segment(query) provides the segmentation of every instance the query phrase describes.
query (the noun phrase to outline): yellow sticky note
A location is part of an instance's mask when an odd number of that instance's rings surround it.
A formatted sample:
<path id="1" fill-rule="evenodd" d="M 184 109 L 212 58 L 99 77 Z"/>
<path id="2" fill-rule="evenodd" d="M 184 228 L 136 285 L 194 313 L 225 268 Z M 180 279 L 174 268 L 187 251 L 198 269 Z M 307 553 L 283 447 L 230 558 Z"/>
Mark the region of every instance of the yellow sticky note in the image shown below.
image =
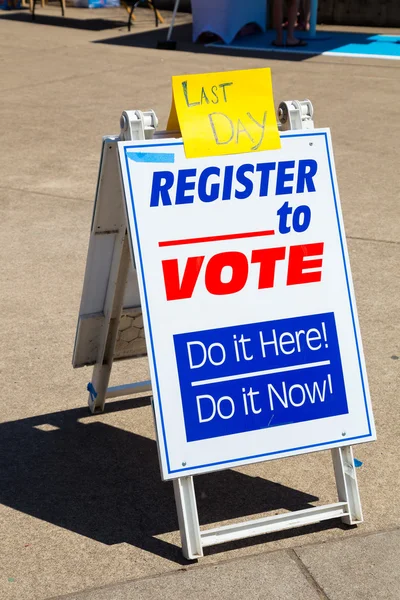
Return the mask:
<path id="1" fill-rule="evenodd" d="M 179 126 L 183 139 L 186 157 L 190 158 L 251 152 L 272 149 L 277 149 L 281 147 L 274 105 L 271 75 L 269 67 L 258 69 L 178 76 L 172 77 L 173 98 L 167 130 L 176 130 Z"/>

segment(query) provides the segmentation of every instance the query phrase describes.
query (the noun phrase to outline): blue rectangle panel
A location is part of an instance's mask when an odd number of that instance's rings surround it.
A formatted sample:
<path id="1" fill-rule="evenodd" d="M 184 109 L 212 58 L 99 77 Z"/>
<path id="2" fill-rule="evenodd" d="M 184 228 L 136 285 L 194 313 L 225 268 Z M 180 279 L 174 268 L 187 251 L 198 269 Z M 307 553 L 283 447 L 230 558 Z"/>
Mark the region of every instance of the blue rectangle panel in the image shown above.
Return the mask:
<path id="1" fill-rule="evenodd" d="M 311 421 L 348 413 L 348 409 L 335 321 L 333 312 L 175 335 L 174 340 L 187 440 L 189 442 L 307 421 Z"/>

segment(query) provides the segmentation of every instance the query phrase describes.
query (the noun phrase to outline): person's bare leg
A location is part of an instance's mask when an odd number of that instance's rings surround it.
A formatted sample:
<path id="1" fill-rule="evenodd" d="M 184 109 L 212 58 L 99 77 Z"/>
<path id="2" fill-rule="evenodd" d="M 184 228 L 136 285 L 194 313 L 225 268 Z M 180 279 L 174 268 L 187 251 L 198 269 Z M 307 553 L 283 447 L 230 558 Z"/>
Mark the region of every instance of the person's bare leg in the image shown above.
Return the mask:
<path id="1" fill-rule="evenodd" d="M 293 45 L 298 45 L 299 41 L 294 35 L 294 31 L 297 18 L 297 0 L 289 0 L 288 7 L 288 21 L 287 36 L 286 43 L 288 46 Z"/>
<path id="2" fill-rule="evenodd" d="M 276 32 L 275 45 L 283 45 L 283 32 L 282 28 L 283 12 L 283 0 L 274 0 L 273 7 L 273 25 Z"/>
<path id="3" fill-rule="evenodd" d="M 302 19 L 303 23 L 302 24 L 305 31 L 309 31 L 310 27 L 311 4 L 311 0 L 302 0 Z"/>

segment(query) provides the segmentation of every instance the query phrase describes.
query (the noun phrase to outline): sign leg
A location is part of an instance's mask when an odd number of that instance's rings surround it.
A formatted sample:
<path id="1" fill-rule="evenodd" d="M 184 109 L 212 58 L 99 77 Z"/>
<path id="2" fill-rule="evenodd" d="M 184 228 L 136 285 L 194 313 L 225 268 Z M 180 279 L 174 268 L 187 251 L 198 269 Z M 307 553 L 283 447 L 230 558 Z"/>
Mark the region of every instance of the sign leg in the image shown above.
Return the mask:
<path id="1" fill-rule="evenodd" d="M 181 0 L 175 0 L 171 22 L 168 32 L 167 37 L 167 41 L 170 41 L 172 33 L 175 23 L 176 15 L 179 7 L 180 1 Z"/>
<path id="2" fill-rule="evenodd" d="M 114 251 L 110 278 L 104 308 L 104 323 L 102 331 L 102 339 L 99 345 L 99 352 L 97 361 L 93 371 L 91 386 L 89 390 L 88 404 L 92 413 L 103 412 L 113 361 L 114 351 L 123 302 L 130 261 L 129 244 L 127 233 L 121 231 L 116 241 Z"/>
<path id="3" fill-rule="evenodd" d="M 203 552 L 200 531 L 193 476 L 177 478 L 173 481 L 175 498 L 182 545 L 182 549 L 184 557 L 190 560 L 196 559 L 203 556 Z"/>
<path id="4" fill-rule="evenodd" d="M 348 515 L 341 518 L 343 522 L 349 525 L 360 524 L 363 520 L 362 510 L 354 462 L 353 454 L 351 446 L 346 446 L 339 448 L 335 448 L 331 450 L 339 501 L 348 503 Z"/>

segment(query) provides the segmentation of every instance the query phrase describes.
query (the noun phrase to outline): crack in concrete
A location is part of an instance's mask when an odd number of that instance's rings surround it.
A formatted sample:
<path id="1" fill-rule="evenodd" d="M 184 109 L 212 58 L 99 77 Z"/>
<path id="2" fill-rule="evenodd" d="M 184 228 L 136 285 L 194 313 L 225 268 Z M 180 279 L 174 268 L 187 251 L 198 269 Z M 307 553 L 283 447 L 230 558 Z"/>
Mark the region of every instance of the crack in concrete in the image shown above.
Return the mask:
<path id="1" fill-rule="evenodd" d="M 369 238 L 354 236 L 346 236 L 346 240 L 347 239 L 362 241 L 367 241 L 381 243 L 396 244 L 400 244 L 400 242 L 399 241 L 389 240 L 385 240 L 379 239 Z"/>
<path id="2" fill-rule="evenodd" d="M 33 190 L 26 188 L 17 188 L 6 186 L 0 186 L 0 190 L 6 190 L 10 191 L 35 195 L 39 195 L 47 197 L 58 198 L 70 201 L 90 203 L 93 203 L 93 198 L 84 198 L 84 196 L 79 197 L 73 196 L 66 196 L 50 192 L 38 191 Z"/>
<path id="3" fill-rule="evenodd" d="M 309 570 L 303 562 L 297 553 L 295 549 L 290 549 L 287 551 L 290 557 L 291 556 L 298 566 L 300 570 L 312 587 L 314 588 L 321 600 L 330 600 L 330 599 L 323 589 L 315 579 Z"/>

